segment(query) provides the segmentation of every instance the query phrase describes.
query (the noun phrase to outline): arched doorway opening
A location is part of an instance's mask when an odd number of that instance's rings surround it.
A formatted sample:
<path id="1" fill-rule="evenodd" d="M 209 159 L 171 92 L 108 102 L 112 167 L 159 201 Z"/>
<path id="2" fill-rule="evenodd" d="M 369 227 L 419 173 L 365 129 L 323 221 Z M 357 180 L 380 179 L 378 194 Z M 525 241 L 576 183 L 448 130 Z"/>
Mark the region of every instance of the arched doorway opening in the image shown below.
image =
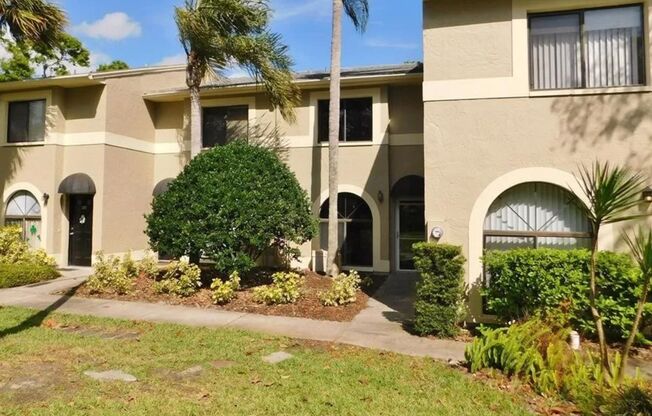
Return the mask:
<path id="1" fill-rule="evenodd" d="M 342 266 L 346 268 L 365 267 L 373 267 L 373 219 L 371 210 L 365 201 L 360 197 L 351 193 L 339 193 L 338 198 L 338 235 Z M 329 199 L 322 204 L 320 211 L 320 244 L 323 251 L 328 249 L 328 231 Z"/>

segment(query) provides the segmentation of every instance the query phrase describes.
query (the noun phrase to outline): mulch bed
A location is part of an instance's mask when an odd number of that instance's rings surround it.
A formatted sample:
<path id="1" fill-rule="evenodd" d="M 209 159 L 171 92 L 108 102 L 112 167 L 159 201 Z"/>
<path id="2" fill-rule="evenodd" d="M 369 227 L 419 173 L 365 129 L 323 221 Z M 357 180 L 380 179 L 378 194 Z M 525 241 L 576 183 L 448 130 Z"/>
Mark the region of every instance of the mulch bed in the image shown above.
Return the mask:
<path id="1" fill-rule="evenodd" d="M 384 282 L 385 276 L 372 276 L 374 284 L 364 290 L 359 291 L 356 302 L 348 305 L 336 307 L 326 307 L 321 304 L 318 296 L 320 292 L 328 290 L 331 284 L 331 280 L 310 271 L 305 271 L 305 284 L 300 298 L 295 304 L 279 305 L 269 305 L 256 303 L 253 299 L 253 288 L 261 284 L 269 283 L 269 273 L 265 273 L 252 279 L 243 278 L 242 290 L 238 292 L 238 297 L 226 305 L 214 305 L 209 289 L 203 288 L 190 297 L 184 298 L 163 294 L 156 293 L 152 287 L 152 280 L 144 276 L 137 277 L 132 292 L 126 295 L 108 294 L 92 294 L 86 285 L 81 285 L 74 295 L 83 297 L 170 304 L 190 306 L 206 309 L 226 310 L 230 311 L 269 315 L 307 318 L 319 320 L 346 322 L 350 321 L 361 311 L 366 308 L 368 299 Z"/>

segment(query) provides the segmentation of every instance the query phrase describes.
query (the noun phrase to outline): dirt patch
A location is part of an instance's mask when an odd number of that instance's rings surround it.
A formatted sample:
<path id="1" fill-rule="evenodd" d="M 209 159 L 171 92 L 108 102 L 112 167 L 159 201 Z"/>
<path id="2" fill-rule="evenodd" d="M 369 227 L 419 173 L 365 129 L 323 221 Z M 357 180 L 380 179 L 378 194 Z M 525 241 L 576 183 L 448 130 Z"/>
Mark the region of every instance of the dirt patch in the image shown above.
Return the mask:
<path id="1" fill-rule="evenodd" d="M 4 397 L 9 401 L 19 405 L 24 404 L 28 404 L 45 401 L 58 394 L 70 384 L 65 368 L 58 364 L 49 362 L 37 362 L 35 363 L 30 363 L 15 367 L 4 366 L 0 368 L 0 397 Z"/>
<path id="2" fill-rule="evenodd" d="M 381 275 L 371 276 L 371 284 L 363 290 L 359 291 L 356 302 L 348 305 L 337 307 L 324 307 L 319 300 L 319 293 L 328 290 L 332 280 L 307 270 L 301 298 L 295 304 L 281 305 L 271 305 L 259 304 L 253 300 L 253 288 L 260 285 L 270 283 L 269 273 L 263 273 L 247 279 L 243 279 L 243 288 L 235 299 L 228 304 L 222 306 L 214 304 L 209 289 L 203 288 L 193 295 L 185 298 L 156 293 L 153 289 L 152 280 L 144 276 L 140 276 L 135 280 L 133 290 L 127 295 L 103 294 L 92 294 L 88 288 L 83 284 L 74 295 L 85 297 L 168 304 L 189 306 L 206 309 L 211 309 L 279 316 L 300 317 L 321 320 L 346 322 L 351 320 L 361 311 L 366 308 L 368 299 L 382 284 L 386 277 Z"/>

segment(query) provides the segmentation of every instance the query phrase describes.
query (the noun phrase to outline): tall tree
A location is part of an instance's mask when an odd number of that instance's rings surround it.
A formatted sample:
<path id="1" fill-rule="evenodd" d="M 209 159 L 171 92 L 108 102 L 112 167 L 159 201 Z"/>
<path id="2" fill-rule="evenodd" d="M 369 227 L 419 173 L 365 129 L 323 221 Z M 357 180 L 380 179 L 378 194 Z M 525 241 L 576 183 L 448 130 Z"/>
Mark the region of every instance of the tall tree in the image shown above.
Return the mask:
<path id="1" fill-rule="evenodd" d="M 339 139 L 340 133 L 340 86 L 342 31 L 342 15 L 343 10 L 351 20 L 358 31 L 365 32 L 369 15 L 368 0 L 333 0 L 332 7 L 332 27 L 331 50 L 329 121 L 329 207 L 328 230 L 328 248 L 327 267 L 328 273 L 332 276 L 338 275 L 341 267 L 338 263 L 339 253 L 338 207 L 338 187 L 339 183 L 338 172 Z"/>
<path id="2" fill-rule="evenodd" d="M 54 47 L 67 21 L 65 14 L 60 8 L 46 0 L 2 0 L 0 3 L 0 30 L 3 35 L 10 34 L 16 41 L 21 42 L 26 41 L 47 46 Z"/>
<path id="3" fill-rule="evenodd" d="M 20 44 L 16 42 L 6 41 L 2 43 L 10 56 L 6 58 L 0 59 L 0 82 L 23 80 L 33 78 L 35 72 L 30 59 L 30 50 L 26 47 L 24 43 Z"/>
<path id="4" fill-rule="evenodd" d="M 285 119 L 294 122 L 294 108 L 300 97 L 299 89 L 293 82 L 291 68 L 292 62 L 289 56 L 287 47 L 282 43 L 279 35 L 270 32 L 268 28 L 271 15 L 268 0 L 186 0 L 184 6 L 175 8 L 175 18 L 179 31 L 180 40 L 187 57 L 187 68 L 186 81 L 190 91 L 191 111 L 191 157 L 195 156 L 202 151 L 200 86 L 207 76 L 219 77 L 220 72 L 234 65 L 238 65 L 246 69 L 265 89 L 274 108 L 278 108 Z"/>
<path id="5" fill-rule="evenodd" d="M 97 72 L 103 72 L 119 70 L 125 70 L 130 68 L 128 64 L 125 62 L 121 60 L 115 60 L 107 64 L 100 64 L 97 69 Z"/>
<path id="6" fill-rule="evenodd" d="M 71 66 L 83 68 L 89 67 L 90 63 L 90 53 L 78 39 L 66 33 L 61 33 L 57 38 L 53 45 L 47 45 L 40 43 L 36 43 L 33 48 L 34 54 L 32 59 L 34 63 L 41 66 L 43 77 L 69 75 Z"/>
<path id="7" fill-rule="evenodd" d="M 617 223 L 646 216 L 632 213 L 633 209 L 641 203 L 641 196 L 646 186 L 647 180 L 642 174 L 632 172 L 625 168 L 614 166 L 607 162 L 601 163 L 596 161 L 591 167 L 582 166 L 580 173 L 577 179 L 584 195 L 589 200 L 587 205 L 581 204 L 592 227 L 589 293 L 589 304 L 599 341 L 601 364 L 603 369 L 607 375 L 613 376 L 613 370 L 610 364 L 606 339 L 603 324 L 603 317 L 596 303 L 599 293 L 597 282 L 597 262 L 599 235 L 604 225 Z M 583 195 L 575 194 L 579 200 L 584 200 Z"/>

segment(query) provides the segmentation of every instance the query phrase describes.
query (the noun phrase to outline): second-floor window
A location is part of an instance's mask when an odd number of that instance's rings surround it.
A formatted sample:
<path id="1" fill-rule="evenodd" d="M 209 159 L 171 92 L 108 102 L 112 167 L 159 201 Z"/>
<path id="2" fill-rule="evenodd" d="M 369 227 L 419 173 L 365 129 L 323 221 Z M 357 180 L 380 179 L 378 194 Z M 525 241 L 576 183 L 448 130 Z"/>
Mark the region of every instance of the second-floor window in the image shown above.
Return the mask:
<path id="1" fill-rule="evenodd" d="M 349 98 L 341 100 L 340 117 L 340 130 L 339 137 L 341 142 L 372 141 L 373 137 L 373 114 L 372 116 L 373 101 L 371 97 L 365 97 L 363 98 Z M 318 105 L 318 138 L 319 142 L 327 142 L 329 134 L 329 100 L 319 100 Z"/>
<path id="2" fill-rule="evenodd" d="M 35 100 L 31 101 L 9 102 L 8 121 L 7 142 L 12 143 L 35 142 L 43 141 L 45 136 L 45 124 L 46 104 L 46 100 Z"/>
<path id="3" fill-rule="evenodd" d="M 617 87 L 641 85 L 645 84 L 644 44 L 643 31 L 643 10 L 641 5 L 590 9 L 559 13 L 536 14 L 529 17 L 530 35 L 530 78 L 531 88 L 536 90 Z"/>
<path id="4" fill-rule="evenodd" d="M 248 139 L 249 132 L 248 113 L 248 106 L 208 107 L 203 109 L 202 142 L 204 148 L 208 148 L 216 146 L 224 145 L 234 140 L 241 139 Z"/>

